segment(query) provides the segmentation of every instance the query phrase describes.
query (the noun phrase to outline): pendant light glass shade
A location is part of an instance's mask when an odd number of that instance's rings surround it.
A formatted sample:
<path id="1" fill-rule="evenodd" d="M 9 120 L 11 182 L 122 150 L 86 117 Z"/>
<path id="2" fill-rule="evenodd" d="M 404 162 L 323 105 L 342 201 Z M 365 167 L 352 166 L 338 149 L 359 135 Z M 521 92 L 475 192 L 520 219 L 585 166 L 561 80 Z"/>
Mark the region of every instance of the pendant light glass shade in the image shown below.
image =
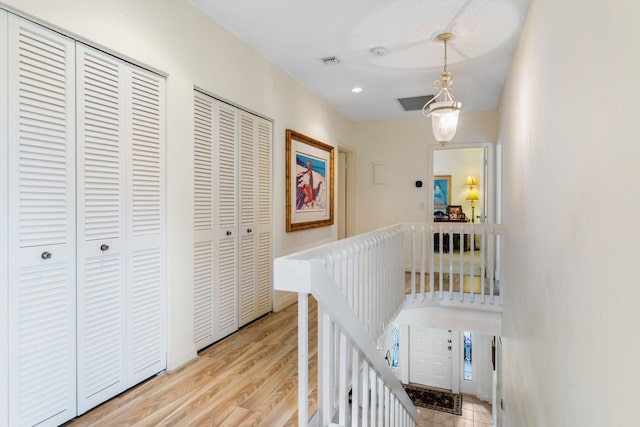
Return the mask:
<path id="1" fill-rule="evenodd" d="M 442 101 L 441 102 L 434 102 L 429 105 L 432 122 L 432 131 L 435 139 L 444 146 L 447 143 L 453 139 L 456 133 L 461 102 Z"/>

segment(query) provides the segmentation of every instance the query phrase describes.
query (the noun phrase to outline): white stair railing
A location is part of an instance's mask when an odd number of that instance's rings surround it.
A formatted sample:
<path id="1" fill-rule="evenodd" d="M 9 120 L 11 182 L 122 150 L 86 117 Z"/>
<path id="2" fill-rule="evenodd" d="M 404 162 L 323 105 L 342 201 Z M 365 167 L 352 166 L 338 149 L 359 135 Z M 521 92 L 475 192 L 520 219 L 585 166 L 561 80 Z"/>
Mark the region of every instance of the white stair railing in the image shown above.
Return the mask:
<path id="1" fill-rule="evenodd" d="M 411 243 L 410 280 L 411 294 L 414 300 L 444 300 L 474 303 L 477 295 L 481 304 L 502 304 L 502 294 L 500 290 L 500 272 L 502 230 L 502 226 L 493 224 L 437 223 L 407 225 Z"/>
<path id="2" fill-rule="evenodd" d="M 308 424 L 308 294 L 312 294 L 318 303 L 318 425 L 325 426 L 335 423 L 339 425 L 358 425 L 413 426 L 418 414 L 411 401 L 376 347 L 376 340 L 399 311 L 405 299 L 404 258 L 403 243 L 406 227 L 399 225 L 361 235 L 274 260 L 274 276 L 275 290 L 298 292 L 298 425 L 303 426 Z"/>

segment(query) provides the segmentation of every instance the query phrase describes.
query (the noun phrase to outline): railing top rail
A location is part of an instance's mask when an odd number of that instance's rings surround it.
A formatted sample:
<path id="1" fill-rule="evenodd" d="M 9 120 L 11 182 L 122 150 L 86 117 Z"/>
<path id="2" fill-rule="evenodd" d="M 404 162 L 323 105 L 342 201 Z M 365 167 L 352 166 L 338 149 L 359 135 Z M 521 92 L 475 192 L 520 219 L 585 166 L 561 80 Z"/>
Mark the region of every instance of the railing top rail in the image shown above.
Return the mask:
<path id="1" fill-rule="evenodd" d="M 352 248 L 359 244 L 362 244 L 387 233 L 392 233 L 402 231 L 406 225 L 403 224 L 397 224 L 386 227 L 340 240 L 328 243 L 315 247 L 280 257 L 282 259 L 291 259 L 306 260 L 319 258 L 328 253 L 338 250 Z"/>
<path id="2" fill-rule="evenodd" d="M 439 228 L 447 228 L 471 230 L 477 230 L 478 232 L 485 230 L 492 232 L 500 233 L 504 230 L 502 224 L 469 223 L 463 222 L 433 221 L 435 222 L 417 223 L 404 223 L 399 225 L 410 228 L 414 226 L 417 230 L 422 227 L 429 230 L 432 226 L 436 230 Z"/>

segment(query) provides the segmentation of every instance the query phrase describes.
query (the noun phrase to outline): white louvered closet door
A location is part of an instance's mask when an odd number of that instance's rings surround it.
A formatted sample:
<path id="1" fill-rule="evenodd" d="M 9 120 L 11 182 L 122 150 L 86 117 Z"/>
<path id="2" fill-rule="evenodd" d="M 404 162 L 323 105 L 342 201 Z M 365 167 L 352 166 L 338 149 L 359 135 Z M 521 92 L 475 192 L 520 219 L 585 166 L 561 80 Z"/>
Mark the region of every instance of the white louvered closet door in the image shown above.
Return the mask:
<path id="1" fill-rule="evenodd" d="M 241 326 L 272 310 L 272 291 L 271 268 L 272 261 L 271 218 L 271 190 L 271 155 L 272 133 L 271 122 L 246 112 L 240 112 L 240 132 L 239 139 L 240 159 L 239 163 L 240 177 L 239 216 L 240 220 L 239 291 L 240 324 Z"/>
<path id="2" fill-rule="evenodd" d="M 213 171 L 214 144 L 213 103 L 210 97 L 195 91 L 194 96 L 194 341 L 198 350 L 214 342 L 214 281 L 213 272 L 214 228 Z"/>
<path id="3" fill-rule="evenodd" d="M 238 316 L 237 267 L 238 257 L 237 184 L 237 171 L 236 167 L 237 157 L 238 109 L 213 99 L 214 135 L 214 184 L 213 191 L 216 210 L 214 212 L 214 238 L 215 242 L 213 256 L 214 278 L 214 340 L 219 339 L 237 330 L 238 326 Z"/>
<path id="4" fill-rule="evenodd" d="M 272 311 L 273 304 L 272 267 L 273 262 L 272 245 L 272 122 L 261 118 L 256 118 L 257 136 L 256 158 L 257 164 L 256 172 L 257 180 L 256 184 L 257 198 L 257 225 L 256 272 L 257 276 L 256 295 L 256 307 L 255 318 Z"/>
<path id="5" fill-rule="evenodd" d="M 164 247 L 163 231 L 165 227 L 165 175 L 164 171 L 165 111 L 165 79 L 155 74 L 128 64 L 124 69 L 127 74 L 126 82 L 127 127 L 126 135 L 127 155 L 127 228 L 126 232 L 127 244 L 127 293 L 128 371 L 133 385 L 166 368 L 166 301 L 164 297 L 166 292 L 165 273 L 166 257 Z"/>
<path id="6" fill-rule="evenodd" d="M 9 15 L 8 63 L 9 207 L 9 296 L 9 425 L 58 425 L 73 417 L 76 411 L 75 250 L 75 115 L 74 41 L 14 16 Z"/>
<path id="7" fill-rule="evenodd" d="M 196 90 L 194 96 L 194 332 L 196 347 L 200 349 L 235 331 L 241 326 L 272 310 L 272 264 L 271 163 L 272 127 L 271 122 L 217 100 Z"/>
<path id="8" fill-rule="evenodd" d="M 7 334 L 8 328 L 8 273 L 7 254 L 8 242 L 6 226 L 1 226 L 0 231 L 0 425 L 8 425 L 8 338 Z M 0 120 L 0 129 L 7 129 L 7 46 L 8 14 L 4 11 L 0 11 L 0 83 Z M 8 224 L 8 199 L 7 195 L 8 183 L 7 171 L 8 167 L 8 156 L 7 132 L 0 132 L 0 224 Z"/>
<path id="9" fill-rule="evenodd" d="M 125 109 L 124 90 L 125 84 L 121 61 L 78 43 L 76 52 L 77 82 L 77 191 L 78 255 L 77 259 L 78 325 L 78 412 L 82 413 L 124 390 L 127 384 L 125 359 L 126 355 L 126 279 L 125 275 L 126 261 L 123 246 L 125 242 L 125 149 Z"/>
<path id="10" fill-rule="evenodd" d="M 239 219 L 240 225 L 239 240 L 239 327 L 244 325 L 255 319 L 256 309 L 256 214 L 257 191 L 256 184 L 258 171 L 256 167 L 256 128 L 254 124 L 257 118 L 253 115 L 245 112 L 240 112 L 239 131 L 239 176 L 240 180 L 239 189 Z"/>

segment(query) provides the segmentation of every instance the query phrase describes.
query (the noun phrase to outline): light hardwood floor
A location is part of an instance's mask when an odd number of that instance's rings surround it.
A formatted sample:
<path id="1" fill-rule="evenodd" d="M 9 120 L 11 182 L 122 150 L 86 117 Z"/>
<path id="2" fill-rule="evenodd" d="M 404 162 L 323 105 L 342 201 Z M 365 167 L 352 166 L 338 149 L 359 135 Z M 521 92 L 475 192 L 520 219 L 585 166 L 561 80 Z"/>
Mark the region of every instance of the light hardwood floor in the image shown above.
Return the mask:
<path id="1" fill-rule="evenodd" d="M 162 374 L 146 381 L 68 423 L 71 426 L 201 426 L 297 426 L 297 303 L 280 312 L 267 315 L 228 337 L 200 352 L 197 360 L 174 372 Z M 317 380 L 316 354 L 317 306 L 311 297 L 309 303 L 310 316 L 309 325 L 310 381 L 309 414 L 315 413 L 317 402 Z"/>

